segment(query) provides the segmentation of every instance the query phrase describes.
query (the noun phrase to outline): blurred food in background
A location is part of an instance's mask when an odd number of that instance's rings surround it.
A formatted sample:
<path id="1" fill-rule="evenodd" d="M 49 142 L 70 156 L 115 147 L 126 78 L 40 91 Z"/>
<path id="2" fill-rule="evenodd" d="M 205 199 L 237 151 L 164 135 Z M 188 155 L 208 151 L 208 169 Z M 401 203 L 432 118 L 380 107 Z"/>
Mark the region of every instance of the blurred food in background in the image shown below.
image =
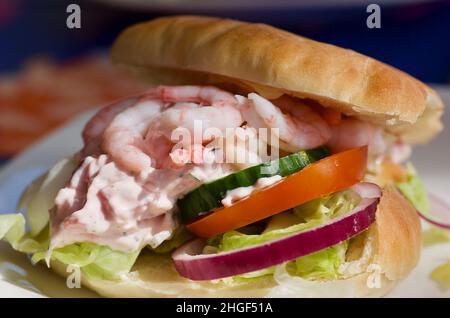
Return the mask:
<path id="1" fill-rule="evenodd" d="M 51 130 L 84 111 L 123 97 L 142 91 L 146 86 L 142 83 L 120 72 L 107 62 L 106 57 L 94 55 L 76 59 L 62 64 L 58 64 L 47 58 L 34 58 L 26 62 L 21 70 L 15 74 L 11 75 L 4 74 L 0 75 L 0 157 L 8 157 L 23 149 Z"/>

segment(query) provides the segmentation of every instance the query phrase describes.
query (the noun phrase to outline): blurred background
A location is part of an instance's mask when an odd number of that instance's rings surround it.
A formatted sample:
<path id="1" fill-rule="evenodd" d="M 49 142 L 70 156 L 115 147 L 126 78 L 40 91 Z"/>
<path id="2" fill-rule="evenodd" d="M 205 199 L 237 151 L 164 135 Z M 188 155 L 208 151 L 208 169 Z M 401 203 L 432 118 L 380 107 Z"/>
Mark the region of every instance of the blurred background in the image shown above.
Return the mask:
<path id="1" fill-rule="evenodd" d="M 107 51 L 113 40 L 124 27 L 133 23 L 164 15 L 183 14 L 200 14 L 234 18 L 250 21 L 267 23 L 318 40 L 353 49 L 395 66 L 426 82 L 444 84 L 450 81 L 450 0 L 420 1 L 402 1 L 312 0 L 308 1 L 292 0 L 89 0 L 0 0 L 0 160 L 4 162 L 56 127 L 88 109 L 144 89 L 145 85 L 120 73 L 108 64 Z M 81 29 L 68 29 L 66 25 L 66 8 L 71 3 L 77 3 L 81 9 Z M 378 3 L 381 8 L 381 29 L 369 29 L 365 23 L 369 14 L 366 10 L 368 3 Z"/>

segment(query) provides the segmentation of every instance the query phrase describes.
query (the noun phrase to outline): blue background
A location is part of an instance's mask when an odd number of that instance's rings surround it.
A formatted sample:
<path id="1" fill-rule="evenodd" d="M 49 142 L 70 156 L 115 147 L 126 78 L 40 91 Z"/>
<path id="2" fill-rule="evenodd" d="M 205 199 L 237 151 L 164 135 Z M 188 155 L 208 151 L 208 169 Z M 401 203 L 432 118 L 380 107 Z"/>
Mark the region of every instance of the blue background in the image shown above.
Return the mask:
<path id="1" fill-rule="evenodd" d="M 199 12 L 187 12 L 215 15 L 269 23 L 315 39 L 354 49 L 393 65 L 427 82 L 448 82 L 450 78 L 450 1 L 433 1 L 421 4 L 382 5 L 382 29 L 367 29 L 366 24 L 366 4 L 344 7 L 336 7 L 301 9 L 290 8 L 280 9 L 227 10 Z M 46 54 L 61 59 L 71 58 L 97 49 L 107 49 L 120 30 L 131 23 L 174 12 L 145 12 L 109 6 L 90 1 L 40 0 L 0 0 L 0 3 L 13 3 L 13 13 L 0 20 L 0 72 L 15 71 L 28 57 L 38 54 Z M 70 3 L 78 3 L 82 10 L 82 30 L 70 30 L 66 28 L 66 7 Z"/>

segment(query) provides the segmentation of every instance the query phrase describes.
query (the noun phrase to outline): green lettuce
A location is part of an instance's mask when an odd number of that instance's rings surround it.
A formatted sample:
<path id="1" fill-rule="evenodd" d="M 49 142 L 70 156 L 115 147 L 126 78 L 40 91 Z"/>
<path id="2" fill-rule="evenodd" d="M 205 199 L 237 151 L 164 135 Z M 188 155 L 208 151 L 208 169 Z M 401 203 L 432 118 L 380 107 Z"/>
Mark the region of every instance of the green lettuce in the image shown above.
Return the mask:
<path id="1" fill-rule="evenodd" d="M 31 235 L 36 235 L 42 231 L 45 228 L 49 221 L 49 211 L 54 205 L 55 198 L 59 190 L 67 183 L 76 167 L 78 162 L 73 158 L 69 157 L 59 161 L 47 172 L 39 177 L 28 187 L 19 200 L 18 209 L 22 209 L 26 210 L 26 215 Z"/>
<path id="2" fill-rule="evenodd" d="M 65 264 L 78 266 L 87 277 L 95 279 L 103 279 L 110 280 L 119 278 L 121 274 L 128 273 L 134 264 L 141 250 L 129 253 L 122 252 L 114 250 L 108 247 L 89 242 L 81 242 L 68 245 L 51 251 L 50 258 Z M 33 262 L 38 262 L 46 259 L 48 251 L 44 251 L 33 254 L 32 259 Z"/>
<path id="3" fill-rule="evenodd" d="M 48 235 L 42 235 L 40 234 L 33 237 L 29 234 L 25 234 L 25 219 L 23 215 L 19 213 L 15 214 L 6 214 L 0 215 L 0 240 L 3 240 L 7 242 L 16 250 L 20 252 L 27 253 L 34 253 L 42 251 L 47 249 L 48 243 Z"/>
<path id="4" fill-rule="evenodd" d="M 296 275 L 309 280 L 327 280 L 336 279 L 340 276 L 338 270 L 341 264 L 345 262 L 346 253 L 348 245 L 348 240 L 339 244 L 299 258 L 293 261 L 287 263 L 286 268 L 291 275 Z M 276 266 L 271 267 L 239 275 L 232 277 L 236 281 L 244 281 L 258 278 L 274 274 Z"/>
<path id="5" fill-rule="evenodd" d="M 408 163 L 407 166 L 408 173 L 406 182 L 396 183 L 398 188 L 411 204 L 420 212 L 425 215 L 430 215 L 431 207 L 427 192 L 423 183 L 412 163 Z M 436 244 L 450 241 L 450 232 L 444 229 L 438 228 L 433 225 L 422 233 L 424 247 Z"/>
<path id="6" fill-rule="evenodd" d="M 272 217 L 264 231 L 259 234 L 245 234 L 239 231 L 230 231 L 220 236 L 209 239 L 207 244 L 217 247 L 219 252 L 233 250 L 255 245 L 279 238 L 310 228 L 316 227 L 322 224 L 326 221 L 349 211 L 359 204 L 360 197 L 351 191 L 344 191 L 339 193 L 316 199 L 295 208 L 291 211 L 287 211 Z M 330 279 L 338 277 L 338 268 L 345 260 L 345 256 L 348 244 L 348 242 L 344 242 L 309 255 L 301 257 L 289 263 L 288 267 L 292 273 L 307 279 Z M 261 270 L 234 277 L 238 280 L 260 277 L 273 274 L 274 267 Z"/>
<path id="7" fill-rule="evenodd" d="M 437 244 L 450 242 L 450 231 L 433 226 L 425 230 L 422 234 L 422 238 L 423 244 L 425 247 L 430 246 Z"/>
<path id="8" fill-rule="evenodd" d="M 407 166 L 408 173 L 406 182 L 401 182 L 396 184 L 398 188 L 402 193 L 415 208 L 419 211 L 424 214 L 430 214 L 430 202 L 424 185 L 422 181 L 418 175 L 412 163 L 408 163 Z"/>
<path id="9" fill-rule="evenodd" d="M 31 236 L 30 233 L 25 233 L 25 219 L 21 213 L 14 214 L 0 215 L 0 240 L 6 241 L 16 250 L 23 253 L 32 254 L 32 258 L 33 263 L 45 260 L 47 256 L 52 260 L 56 260 L 64 264 L 78 266 L 87 277 L 95 279 L 114 279 L 119 278 L 121 274 L 129 272 L 134 264 L 141 250 L 128 253 L 113 250 L 107 246 L 103 246 L 88 242 L 76 243 L 52 250 L 48 252 L 49 240 L 48 224 L 42 232 L 35 236 Z"/>
<path id="10" fill-rule="evenodd" d="M 275 272 L 276 266 L 273 266 L 259 270 L 238 275 L 231 277 L 231 280 L 228 278 L 223 279 L 226 283 L 229 279 L 231 282 L 243 282 L 251 280 L 258 279 L 265 276 L 273 275 Z"/>
<path id="11" fill-rule="evenodd" d="M 433 270 L 430 276 L 430 277 L 442 287 L 442 289 L 449 289 L 450 287 L 450 261 L 447 261 L 439 266 Z"/>
<path id="12" fill-rule="evenodd" d="M 348 245 L 347 241 L 309 255 L 299 258 L 289 264 L 288 267 L 293 273 L 303 278 L 313 280 L 320 280 L 337 279 L 339 276 L 338 269 L 341 264 L 345 262 L 345 258 Z"/>

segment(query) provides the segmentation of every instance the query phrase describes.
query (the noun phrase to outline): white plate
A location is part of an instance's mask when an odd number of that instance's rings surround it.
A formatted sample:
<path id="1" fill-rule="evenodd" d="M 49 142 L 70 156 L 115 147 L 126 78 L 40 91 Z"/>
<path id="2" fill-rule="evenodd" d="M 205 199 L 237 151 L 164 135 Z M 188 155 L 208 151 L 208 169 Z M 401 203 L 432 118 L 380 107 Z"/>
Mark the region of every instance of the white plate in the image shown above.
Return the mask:
<path id="1" fill-rule="evenodd" d="M 81 147 L 80 133 L 84 124 L 93 112 L 83 115 L 68 125 L 56 131 L 33 146 L 6 165 L 0 173 L 0 213 L 14 212 L 16 203 L 21 192 L 34 178 L 47 169 L 58 159 L 73 153 Z M 65 280 L 45 269 L 43 265 L 32 266 L 25 255 L 10 250 L 8 244 L 0 243 L 0 297 L 33 297 L 48 296 L 71 297 L 91 297 L 96 295 L 84 289 L 70 289 L 66 287 Z M 416 148 L 413 155 L 413 160 L 429 190 L 450 203 L 450 129 L 447 129 L 429 145 Z M 450 297 L 450 290 L 442 291 L 428 277 L 430 273 L 437 265 L 450 258 L 450 244 L 442 244 L 423 249 L 420 263 L 407 279 L 399 284 L 394 291 L 389 294 L 390 297 Z M 437 87 L 447 104 L 450 105 L 450 87 Z M 450 113 L 445 113 L 444 122 L 450 127 Z"/>

